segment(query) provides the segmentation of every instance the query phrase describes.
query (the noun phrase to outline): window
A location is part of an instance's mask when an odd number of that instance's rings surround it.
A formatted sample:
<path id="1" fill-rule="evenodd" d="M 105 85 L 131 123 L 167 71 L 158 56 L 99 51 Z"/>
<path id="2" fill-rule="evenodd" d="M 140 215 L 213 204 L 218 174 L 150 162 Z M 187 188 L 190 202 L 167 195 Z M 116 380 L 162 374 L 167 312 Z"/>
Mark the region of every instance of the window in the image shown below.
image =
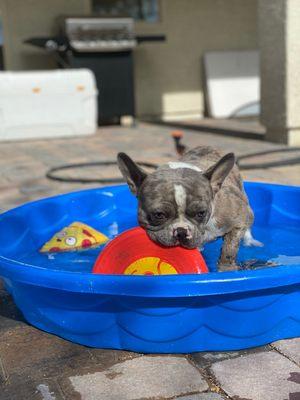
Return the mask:
<path id="1" fill-rule="evenodd" d="M 156 22 L 158 19 L 158 0 L 92 0 L 92 5 L 93 13 L 100 16 L 107 17 L 131 17 L 138 21 Z"/>

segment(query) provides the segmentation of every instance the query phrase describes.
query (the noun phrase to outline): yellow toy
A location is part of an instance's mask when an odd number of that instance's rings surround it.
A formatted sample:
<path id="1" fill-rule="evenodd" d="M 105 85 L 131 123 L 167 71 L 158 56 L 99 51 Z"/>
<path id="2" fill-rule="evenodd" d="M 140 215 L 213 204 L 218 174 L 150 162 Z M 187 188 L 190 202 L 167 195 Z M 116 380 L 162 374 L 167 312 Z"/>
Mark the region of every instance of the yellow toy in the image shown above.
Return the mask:
<path id="1" fill-rule="evenodd" d="M 161 259 L 157 257 L 143 257 L 132 263 L 125 269 L 124 274 L 127 275 L 167 275 L 178 274 L 177 270 L 170 264 L 166 262 L 161 261 Z"/>
<path id="2" fill-rule="evenodd" d="M 78 250 L 82 250 L 97 247 L 107 242 L 110 239 L 100 232 L 89 226 L 80 222 L 73 222 L 72 224 L 64 228 L 53 236 L 39 251 L 45 253 L 58 252 L 62 252 Z"/>

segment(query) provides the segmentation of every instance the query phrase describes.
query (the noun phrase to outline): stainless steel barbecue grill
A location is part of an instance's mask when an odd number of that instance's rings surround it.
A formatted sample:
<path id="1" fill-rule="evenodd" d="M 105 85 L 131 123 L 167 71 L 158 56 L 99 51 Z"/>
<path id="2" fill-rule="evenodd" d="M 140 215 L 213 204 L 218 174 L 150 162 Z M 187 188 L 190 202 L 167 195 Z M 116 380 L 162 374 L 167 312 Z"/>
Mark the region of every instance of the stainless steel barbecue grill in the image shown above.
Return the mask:
<path id="1" fill-rule="evenodd" d="M 110 18 L 88 17 L 62 17 L 60 21 L 60 36 L 43 38 L 28 38 L 25 43 L 43 48 L 54 55 L 60 67 L 65 68 L 90 68 L 94 73 L 99 91 L 98 100 L 98 116 L 99 124 L 114 121 L 119 121 L 122 116 L 126 115 L 135 116 L 134 92 L 134 84 L 133 51 L 137 44 L 142 42 L 165 41 L 165 35 L 135 35 L 134 28 L 134 22 L 132 18 Z"/>
<path id="2" fill-rule="evenodd" d="M 79 52 L 102 52 L 127 51 L 133 49 L 137 43 L 134 32 L 134 21 L 130 18 L 113 18 L 72 17 L 64 19 L 64 30 L 72 49 Z"/>

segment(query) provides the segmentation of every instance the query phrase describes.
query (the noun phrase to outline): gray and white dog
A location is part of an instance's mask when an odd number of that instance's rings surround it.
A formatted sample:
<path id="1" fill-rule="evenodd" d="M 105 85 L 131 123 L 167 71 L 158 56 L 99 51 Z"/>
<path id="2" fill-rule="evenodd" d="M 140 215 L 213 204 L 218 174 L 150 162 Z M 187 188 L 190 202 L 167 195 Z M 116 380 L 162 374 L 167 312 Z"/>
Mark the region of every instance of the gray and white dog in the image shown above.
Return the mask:
<path id="1" fill-rule="evenodd" d="M 184 154 L 180 161 L 170 162 L 159 167 L 155 172 L 148 174 L 143 170 L 125 153 L 118 153 L 118 165 L 131 191 L 138 199 L 138 217 L 139 223 L 147 232 L 151 239 L 165 246 L 175 246 L 179 245 L 189 249 L 201 247 L 206 243 L 222 236 L 223 244 L 219 262 L 219 270 L 226 270 L 237 269 L 236 258 L 241 240 L 248 246 L 260 246 L 261 243 L 253 239 L 250 228 L 253 222 L 253 214 L 243 187 L 243 182 L 233 153 L 223 154 L 211 147 L 205 146 L 191 150 Z"/>

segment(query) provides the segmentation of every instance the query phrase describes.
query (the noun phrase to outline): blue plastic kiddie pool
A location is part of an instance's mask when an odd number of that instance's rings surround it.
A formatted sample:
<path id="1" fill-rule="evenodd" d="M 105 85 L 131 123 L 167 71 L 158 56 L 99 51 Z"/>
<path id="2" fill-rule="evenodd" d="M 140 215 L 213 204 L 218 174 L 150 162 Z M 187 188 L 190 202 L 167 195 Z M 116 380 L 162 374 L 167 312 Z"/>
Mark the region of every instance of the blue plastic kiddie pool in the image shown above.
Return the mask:
<path id="1" fill-rule="evenodd" d="M 120 186 L 82 191 L 33 202 L 9 211 L 0 216 L 0 275 L 19 308 L 28 322 L 41 329 L 74 342 L 94 347 L 132 350 L 145 353 L 180 353 L 216 350 L 220 351 L 241 349 L 265 344 L 279 339 L 300 336 L 300 188 L 257 183 L 246 183 L 246 189 L 255 214 L 254 236 L 266 245 L 262 248 L 240 248 L 239 262 L 254 259 L 266 267 L 253 270 L 219 273 L 215 272 L 220 245 L 220 240 L 207 245 L 203 254 L 212 273 L 197 275 L 143 276 L 94 275 L 90 272 L 100 249 L 80 252 L 50 255 L 40 254 L 38 250 L 57 231 L 75 221 L 80 221 L 90 225 L 111 237 L 124 230 L 136 225 L 136 201 L 125 186 Z M 274 267 L 267 266 L 270 262 L 278 266 Z"/>

